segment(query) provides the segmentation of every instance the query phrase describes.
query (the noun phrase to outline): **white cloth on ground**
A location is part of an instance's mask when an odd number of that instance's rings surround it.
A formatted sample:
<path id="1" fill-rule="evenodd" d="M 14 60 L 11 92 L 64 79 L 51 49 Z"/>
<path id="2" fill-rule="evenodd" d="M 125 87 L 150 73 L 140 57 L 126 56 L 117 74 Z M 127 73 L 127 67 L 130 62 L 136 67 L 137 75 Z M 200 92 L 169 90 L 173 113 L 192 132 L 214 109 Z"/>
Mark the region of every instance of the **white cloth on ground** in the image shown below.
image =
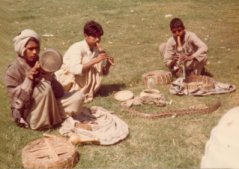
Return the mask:
<path id="1" fill-rule="evenodd" d="M 188 89 L 183 81 L 183 77 L 180 77 L 171 83 L 169 90 L 171 94 L 184 95 L 188 95 L 201 96 L 206 95 L 219 94 L 228 93 L 232 92 L 236 90 L 236 86 L 234 85 L 229 84 L 225 83 L 217 82 L 219 81 L 214 81 L 214 88 L 212 89 L 207 89 L 209 90 L 204 89 L 199 86 L 197 87 L 199 88 L 189 89 Z"/>
<path id="2" fill-rule="evenodd" d="M 90 138 L 95 138 L 99 140 L 100 145 L 111 145 L 116 143 L 126 138 L 129 133 L 129 129 L 127 124 L 122 120 L 118 117 L 102 107 L 94 106 L 89 109 L 85 109 L 79 114 L 73 117 L 69 117 L 63 122 L 61 127 L 59 131 L 61 135 L 69 136 L 72 134 L 76 134 L 81 138 L 85 139 Z M 75 127 L 75 124 L 81 122 L 82 124 L 86 124 L 91 126 L 92 130 L 88 130 L 81 128 L 79 128 Z"/>

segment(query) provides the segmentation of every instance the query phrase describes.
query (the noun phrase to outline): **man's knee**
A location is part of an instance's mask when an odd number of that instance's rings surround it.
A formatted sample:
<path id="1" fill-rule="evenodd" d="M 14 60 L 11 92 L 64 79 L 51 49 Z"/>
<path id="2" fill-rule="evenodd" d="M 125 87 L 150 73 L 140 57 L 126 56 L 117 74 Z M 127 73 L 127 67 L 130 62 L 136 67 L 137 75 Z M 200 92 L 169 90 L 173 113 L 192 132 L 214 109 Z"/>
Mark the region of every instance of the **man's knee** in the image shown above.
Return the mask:
<path id="1" fill-rule="evenodd" d="M 80 91 L 76 91 L 74 94 L 74 98 L 73 96 L 74 100 L 73 98 L 74 101 L 72 102 L 79 103 L 83 104 L 85 97 L 85 95 Z"/>
<path id="2" fill-rule="evenodd" d="M 81 109 L 84 103 L 85 96 L 82 92 L 78 91 L 71 91 L 73 92 L 66 93 L 62 99 L 61 100 L 61 104 L 64 110 L 64 113 L 70 115 L 80 112 Z"/>

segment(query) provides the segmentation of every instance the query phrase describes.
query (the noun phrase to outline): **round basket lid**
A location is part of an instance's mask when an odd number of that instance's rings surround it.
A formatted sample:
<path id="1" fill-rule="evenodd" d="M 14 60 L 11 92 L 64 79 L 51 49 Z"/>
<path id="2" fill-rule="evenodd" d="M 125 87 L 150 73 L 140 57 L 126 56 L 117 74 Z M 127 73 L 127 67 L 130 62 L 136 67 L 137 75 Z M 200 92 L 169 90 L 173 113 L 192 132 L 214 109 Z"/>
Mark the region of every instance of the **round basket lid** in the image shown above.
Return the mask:
<path id="1" fill-rule="evenodd" d="M 64 138 L 60 137 L 56 137 L 52 136 L 54 137 L 46 137 L 35 140 L 24 147 L 22 151 L 22 161 L 24 168 L 39 169 L 39 168 L 50 169 L 58 169 L 69 168 L 73 168 L 75 165 L 79 160 L 79 155 L 74 146 Z"/>
<path id="2" fill-rule="evenodd" d="M 120 91 L 116 93 L 115 92 L 114 98 L 119 101 L 125 101 L 133 98 L 134 96 L 133 92 L 132 92 L 128 90 L 122 90 L 124 91 Z"/>
<path id="3" fill-rule="evenodd" d="M 46 49 L 40 56 L 39 60 L 41 68 L 45 71 L 48 72 L 54 72 L 56 71 L 61 67 L 62 63 L 62 55 L 57 51 L 53 49 Z"/>

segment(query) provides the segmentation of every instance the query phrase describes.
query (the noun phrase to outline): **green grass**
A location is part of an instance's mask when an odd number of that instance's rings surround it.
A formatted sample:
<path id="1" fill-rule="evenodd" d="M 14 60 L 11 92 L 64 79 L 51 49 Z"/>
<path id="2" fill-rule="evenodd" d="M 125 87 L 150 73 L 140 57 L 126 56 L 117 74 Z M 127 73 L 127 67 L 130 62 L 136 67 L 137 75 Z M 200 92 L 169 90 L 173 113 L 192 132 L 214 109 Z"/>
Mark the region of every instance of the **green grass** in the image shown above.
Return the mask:
<path id="1" fill-rule="evenodd" d="M 209 137 L 211 129 L 217 124 L 218 120 L 228 109 L 239 105 L 239 91 L 227 94 L 202 97 L 182 96 L 169 95 L 168 86 L 159 86 L 158 88 L 165 96 L 167 100 L 173 100 L 173 104 L 162 108 L 154 106 L 147 106 L 137 107 L 137 109 L 152 112 L 161 111 L 178 108 L 184 108 L 191 104 L 206 103 L 219 99 L 222 103 L 220 109 L 211 114 L 202 115 L 198 114 L 182 116 L 174 118 L 168 117 L 155 120 L 147 120 L 133 116 L 121 108 L 120 103 L 113 99 L 113 94 L 119 90 L 128 89 L 133 91 L 136 96 L 145 88 L 140 75 L 146 72 L 157 69 L 166 69 L 162 63 L 162 59 L 157 50 L 158 44 L 167 40 L 171 35 L 168 24 L 172 18 L 165 18 L 166 13 L 182 18 L 187 29 L 193 31 L 206 42 L 209 48 L 209 64 L 207 68 L 213 73 L 216 80 L 233 84 L 239 87 L 239 45 L 238 41 L 239 33 L 239 0 L 200 0 L 196 1 L 190 0 L 179 1 L 171 0 L 86 0 L 41 0 L 37 1 L 29 0 L 17 0 L 13 2 L 1 0 L 0 5 L 0 76 L 3 77 L 7 66 L 15 57 L 12 42 L 13 37 L 22 29 L 31 28 L 41 35 L 52 33 L 53 37 L 42 37 L 42 49 L 48 47 L 55 48 L 64 53 L 71 44 L 83 38 L 82 29 L 86 21 L 93 19 L 101 23 L 105 32 L 102 41 L 102 45 L 115 60 L 116 64 L 111 70 L 110 75 L 104 78 L 102 88 L 95 100 L 86 106 L 101 106 L 114 112 L 129 125 L 130 134 L 124 141 L 112 146 L 101 146 L 91 145 L 77 146 L 81 156 L 80 161 L 75 168 L 199 168 L 201 158 L 204 151 L 205 143 Z M 21 150 L 28 143 L 37 138 L 42 137 L 42 132 L 18 128 L 11 120 L 8 106 L 8 101 L 2 78 L 0 84 L 0 130 L 1 134 L 0 163 L 1 168 L 21 168 Z M 57 133 L 56 129 L 47 132 Z"/>

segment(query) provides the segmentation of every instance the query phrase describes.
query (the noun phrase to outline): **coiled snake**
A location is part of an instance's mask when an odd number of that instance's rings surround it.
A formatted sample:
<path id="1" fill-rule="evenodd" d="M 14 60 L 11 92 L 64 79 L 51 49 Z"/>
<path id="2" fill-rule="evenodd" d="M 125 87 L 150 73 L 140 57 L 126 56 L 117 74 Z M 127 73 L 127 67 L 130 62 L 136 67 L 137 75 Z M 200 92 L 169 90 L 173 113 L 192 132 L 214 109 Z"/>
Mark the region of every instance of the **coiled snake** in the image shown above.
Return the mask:
<path id="1" fill-rule="evenodd" d="M 165 117 L 171 116 L 175 116 L 191 114 L 195 114 L 200 113 L 202 114 L 211 113 L 215 111 L 219 108 L 221 104 L 220 101 L 217 101 L 211 104 L 206 107 L 202 108 L 190 108 L 186 109 L 172 110 L 160 112 L 152 113 L 147 113 L 141 112 L 131 108 L 124 108 L 124 110 L 125 110 L 133 114 L 133 115 L 147 119 L 155 119 Z"/>

